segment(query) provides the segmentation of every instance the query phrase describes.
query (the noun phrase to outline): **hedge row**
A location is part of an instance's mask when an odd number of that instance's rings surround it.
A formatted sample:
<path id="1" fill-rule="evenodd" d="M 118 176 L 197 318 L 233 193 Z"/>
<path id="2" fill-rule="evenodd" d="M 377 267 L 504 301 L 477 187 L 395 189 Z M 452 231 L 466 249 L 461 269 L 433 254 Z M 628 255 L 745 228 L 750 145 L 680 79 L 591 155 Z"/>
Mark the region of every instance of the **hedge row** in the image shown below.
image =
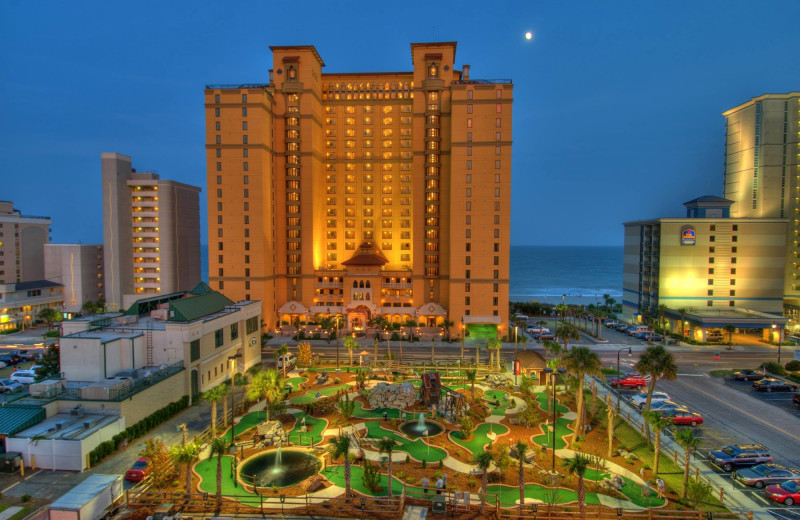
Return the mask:
<path id="1" fill-rule="evenodd" d="M 100 443 L 96 448 L 89 453 L 89 461 L 90 467 L 93 467 L 109 455 L 115 452 L 123 442 L 130 441 L 140 437 L 152 429 L 188 407 L 189 403 L 189 396 L 183 396 L 179 401 L 173 402 L 162 408 L 116 435 L 111 440 Z"/>

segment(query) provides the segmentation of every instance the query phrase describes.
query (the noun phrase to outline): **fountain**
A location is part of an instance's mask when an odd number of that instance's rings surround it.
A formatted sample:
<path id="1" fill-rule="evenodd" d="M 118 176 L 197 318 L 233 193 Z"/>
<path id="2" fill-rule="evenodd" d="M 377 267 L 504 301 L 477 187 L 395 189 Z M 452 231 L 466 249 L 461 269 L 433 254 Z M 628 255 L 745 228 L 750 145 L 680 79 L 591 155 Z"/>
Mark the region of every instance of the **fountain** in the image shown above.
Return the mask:
<path id="1" fill-rule="evenodd" d="M 436 422 L 425 419 L 423 412 L 420 412 L 419 417 L 417 421 L 410 421 L 405 423 L 400 426 L 400 430 L 413 439 L 423 437 L 427 437 L 436 435 L 440 433 L 444 430 L 442 426 Z"/>
<path id="2" fill-rule="evenodd" d="M 244 461 L 239 467 L 239 479 L 244 484 L 250 485 L 254 484 L 260 488 L 265 487 L 284 487 L 297 484 L 309 477 L 318 473 L 321 467 L 321 463 L 318 458 L 307 452 L 290 449 L 285 451 L 279 446 L 277 450 L 255 455 Z"/>

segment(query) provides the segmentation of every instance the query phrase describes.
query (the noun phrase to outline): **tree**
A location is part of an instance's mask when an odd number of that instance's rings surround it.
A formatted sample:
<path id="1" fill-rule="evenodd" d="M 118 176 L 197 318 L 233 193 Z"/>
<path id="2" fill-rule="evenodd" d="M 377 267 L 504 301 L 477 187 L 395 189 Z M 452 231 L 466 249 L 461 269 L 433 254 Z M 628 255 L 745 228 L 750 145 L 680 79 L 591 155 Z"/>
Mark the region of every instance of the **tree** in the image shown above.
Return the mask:
<path id="1" fill-rule="evenodd" d="M 528 338 L 524 333 L 522 336 L 518 337 L 518 343 L 522 345 L 524 350 L 527 350 L 527 346 Z"/>
<path id="2" fill-rule="evenodd" d="M 685 336 L 685 319 L 686 315 L 689 311 L 689 307 L 682 307 L 677 309 L 677 312 L 680 314 L 681 318 L 681 338 L 682 340 Z"/>
<path id="3" fill-rule="evenodd" d="M 221 509 L 222 501 L 222 458 L 226 453 L 228 449 L 228 441 L 223 437 L 215 437 L 211 443 L 210 448 L 210 458 L 216 456 L 217 460 L 216 485 L 216 506 L 218 512 Z"/>
<path id="4" fill-rule="evenodd" d="M 732 336 L 735 331 L 736 331 L 736 327 L 731 324 L 729 324 L 724 326 L 724 330 L 729 333 L 728 350 L 732 349 Z"/>
<path id="5" fill-rule="evenodd" d="M 614 420 L 615 416 L 614 409 L 612 402 L 612 398 L 610 394 L 606 398 L 607 423 L 608 439 L 608 447 L 607 458 L 611 459 L 612 455 L 614 432 Z"/>
<path id="6" fill-rule="evenodd" d="M 568 473 L 578 476 L 577 489 L 578 500 L 580 512 L 582 517 L 585 513 L 585 501 L 586 495 L 584 483 L 584 475 L 590 464 L 590 459 L 581 453 L 576 453 L 575 457 L 564 459 L 563 464 Z"/>
<path id="7" fill-rule="evenodd" d="M 202 398 L 207 401 L 211 402 L 212 407 L 211 416 L 211 421 L 212 435 L 216 435 L 217 431 L 217 403 L 222 400 L 224 400 L 227 394 L 227 385 L 223 384 L 212 388 L 202 394 Z"/>
<path id="8" fill-rule="evenodd" d="M 494 458 L 492 453 L 488 451 L 482 451 L 473 457 L 472 461 L 482 473 L 481 504 L 480 514 L 484 517 L 485 513 L 486 497 L 488 481 L 488 474 L 489 468 L 494 461 Z"/>
<path id="9" fill-rule="evenodd" d="M 43 321 L 47 322 L 48 326 L 48 330 L 52 330 L 54 323 L 62 321 L 63 315 L 55 309 L 47 307 L 40 309 L 37 313 L 37 319 Z"/>
<path id="10" fill-rule="evenodd" d="M 515 449 L 518 459 L 518 474 L 520 498 L 519 508 L 520 518 L 522 515 L 525 500 L 525 487 L 524 464 L 529 446 L 522 440 L 518 439 L 515 445 Z"/>
<path id="11" fill-rule="evenodd" d="M 474 427 L 474 423 L 470 417 L 471 416 L 464 414 L 459 419 L 459 431 L 461 435 L 462 440 L 468 440 L 471 438 Z"/>
<path id="12" fill-rule="evenodd" d="M 347 350 L 349 355 L 349 365 L 353 367 L 353 351 L 359 347 L 358 343 L 352 335 L 347 335 L 344 340 L 344 346 Z"/>
<path id="13" fill-rule="evenodd" d="M 100 308 L 96 302 L 92 301 L 86 301 L 81 308 L 82 311 L 88 314 L 95 314 L 99 312 Z"/>
<path id="14" fill-rule="evenodd" d="M 355 401 L 351 401 L 348 394 L 346 390 L 345 390 L 343 398 L 338 401 L 336 405 L 343 420 L 347 422 L 353 416 L 354 410 Z"/>
<path id="15" fill-rule="evenodd" d="M 262 400 L 266 400 L 266 417 L 267 421 L 271 420 L 271 412 L 282 400 L 285 388 L 285 380 L 277 370 L 271 368 L 257 373 L 249 384 L 245 395 L 247 400 L 257 402 Z"/>
<path id="16" fill-rule="evenodd" d="M 557 330 L 555 334 L 555 339 L 563 341 L 564 345 L 564 352 L 568 351 L 568 343 L 571 341 L 577 341 L 581 339 L 580 333 L 573 325 L 565 324 Z"/>
<path id="17" fill-rule="evenodd" d="M 345 487 L 345 496 L 346 500 L 349 500 L 351 496 L 351 472 L 349 456 L 350 443 L 350 439 L 349 435 L 340 433 L 339 435 L 329 440 L 329 452 L 333 461 L 341 456 L 344 456 L 344 472 L 346 489 Z"/>
<path id="18" fill-rule="evenodd" d="M 475 385 L 477 373 L 477 369 L 470 369 L 465 371 L 466 380 L 471 384 L 471 390 L 472 402 L 475 403 Z"/>
<path id="19" fill-rule="evenodd" d="M 36 370 L 37 377 L 41 377 L 55 375 L 60 375 L 60 347 L 58 343 L 52 343 L 46 346 L 44 354 L 37 363 L 39 366 Z"/>
<path id="20" fill-rule="evenodd" d="M 393 469 L 392 452 L 396 442 L 392 439 L 384 436 L 377 444 L 380 453 L 387 455 L 388 483 L 388 496 L 392 497 L 392 467 Z"/>
<path id="21" fill-rule="evenodd" d="M 674 356 L 662 345 L 651 345 L 643 352 L 635 366 L 635 368 L 640 374 L 651 377 L 648 387 L 644 411 L 650 411 L 651 401 L 653 392 L 658 379 L 674 380 L 677 376 L 677 367 L 675 363 Z M 645 422 L 646 434 L 646 438 L 650 443 L 650 437 L 649 424 Z"/>
<path id="22" fill-rule="evenodd" d="M 283 344 L 277 348 L 273 354 L 276 360 L 280 359 L 280 357 L 285 355 L 289 353 L 289 348 L 287 344 Z M 286 378 L 286 370 L 287 364 L 284 357 L 284 361 L 281 363 L 283 372 L 283 377 Z"/>
<path id="23" fill-rule="evenodd" d="M 661 412 L 646 411 L 644 413 L 644 417 L 648 424 L 652 427 L 653 431 L 654 456 L 653 471 L 654 476 L 658 474 L 661 439 L 661 431 L 673 423 L 670 419 L 664 417 Z"/>
<path id="24" fill-rule="evenodd" d="M 145 445 L 139 456 L 149 459 L 149 472 L 148 477 L 153 487 L 160 490 L 168 487 L 174 479 L 175 471 L 174 467 L 171 463 L 168 449 L 163 441 L 157 438 L 145 440 Z"/>
<path id="25" fill-rule="evenodd" d="M 610 311 L 612 307 L 614 301 L 610 296 L 610 294 L 604 294 L 602 295 L 604 302 L 604 307 L 606 311 Z"/>
<path id="26" fill-rule="evenodd" d="M 298 365 L 306 367 L 311 365 L 313 360 L 313 355 L 310 343 L 306 342 L 302 342 L 297 345 L 298 350 L 297 361 Z"/>
<path id="27" fill-rule="evenodd" d="M 693 429 L 686 428 L 677 430 L 674 436 L 675 441 L 685 450 L 684 457 L 684 471 L 682 493 L 682 498 L 686 499 L 688 487 L 690 466 L 690 457 L 699 444 L 700 439 L 694 435 Z"/>
<path id="28" fill-rule="evenodd" d="M 499 339 L 495 338 L 490 338 L 487 342 L 486 348 L 490 353 L 490 362 L 489 366 L 494 368 L 495 364 L 499 369 L 500 361 L 500 348 L 502 347 L 502 343 Z M 496 358 L 496 364 L 495 361 L 495 356 Z"/>
<path id="29" fill-rule="evenodd" d="M 597 353 L 592 351 L 587 347 L 574 347 L 563 359 L 566 368 L 577 377 L 578 383 L 576 401 L 577 401 L 578 429 L 577 427 L 578 436 L 582 437 L 585 431 L 584 424 L 585 413 L 584 392 L 584 379 L 586 375 L 598 375 L 602 373 L 602 363 Z"/>
<path id="30" fill-rule="evenodd" d="M 449 320 L 445 318 L 442 323 L 442 327 L 444 327 L 447 340 L 449 341 L 451 338 L 450 332 L 452 327 L 454 326 L 454 322 Z"/>
<path id="31" fill-rule="evenodd" d="M 195 443 L 187 443 L 189 444 L 173 445 L 170 449 L 170 456 L 175 465 L 184 465 L 185 469 L 186 487 L 186 493 L 192 493 L 193 489 L 192 476 L 193 478 L 192 465 L 199 458 L 200 452 L 200 447 Z"/>

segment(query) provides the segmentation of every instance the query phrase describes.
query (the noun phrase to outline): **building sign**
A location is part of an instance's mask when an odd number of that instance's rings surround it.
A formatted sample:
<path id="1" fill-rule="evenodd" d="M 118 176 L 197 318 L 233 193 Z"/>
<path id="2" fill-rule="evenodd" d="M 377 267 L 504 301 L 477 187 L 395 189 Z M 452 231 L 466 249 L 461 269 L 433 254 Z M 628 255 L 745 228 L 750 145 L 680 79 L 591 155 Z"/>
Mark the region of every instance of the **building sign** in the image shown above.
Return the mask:
<path id="1" fill-rule="evenodd" d="M 694 246 L 696 242 L 696 237 L 695 230 L 690 227 L 681 230 L 681 246 Z"/>

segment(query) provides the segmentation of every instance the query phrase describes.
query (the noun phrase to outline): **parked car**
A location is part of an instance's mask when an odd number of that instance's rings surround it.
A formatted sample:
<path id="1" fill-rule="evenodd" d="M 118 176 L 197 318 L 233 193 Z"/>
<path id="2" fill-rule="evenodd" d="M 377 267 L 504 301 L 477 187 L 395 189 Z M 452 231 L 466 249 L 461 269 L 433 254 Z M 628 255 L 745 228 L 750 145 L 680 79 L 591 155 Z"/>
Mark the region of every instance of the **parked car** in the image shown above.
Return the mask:
<path id="1" fill-rule="evenodd" d="M 294 354 L 289 353 L 281 355 L 277 358 L 276 365 L 277 369 L 283 369 L 285 364 L 285 368 L 289 369 L 294 367 L 296 361 L 296 357 Z"/>
<path id="2" fill-rule="evenodd" d="M 536 334 L 540 334 L 543 332 L 550 332 L 550 328 L 543 327 L 536 325 L 538 326 L 532 326 L 526 329 L 527 333 L 535 335 Z"/>
<path id="3" fill-rule="evenodd" d="M 538 340 L 553 340 L 555 337 L 553 332 L 548 329 L 545 329 L 545 330 L 539 333 L 534 333 L 534 338 Z"/>
<path id="4" fill-rule="evenodd" d="M 789 481 L 776 485 L 770 485 L 765 490 L 765 495 L 772 500 L 790 506 L 800 502 L 800 481 Z"/>
<path id="5" fill-rule="evenodd" d="M 700 414 L 684 409 L 674 409 L 670 410 L 663 411 L 663 417 L 671 420 L 674 425 L 688 425 L 693 427 L 703 423 L 703 418 Z"/>
<path id="6" fill-rule="evenodd" d="M 617 323 L 614 328 L 619 331 L 627 331 L 627 330 L 629 327 L 629 325 L 624 323 Z"/>
<path id="7" fill-rule="evenodd" d="M 753 387 L 758 391 L 764 391 L 768 392 L 779 391 L 798 391 L 798 385 L 774 378 L 765 378 L 753 383 Z"/>
<path id="8" fill-rule="evenodd" d="M 647 392 L 643 392 L 632 396 L 630 400 L 634 407 L 641 409 L 645 408 L 647 397 Z M 651 403 L 655 401 L 666 401 L 671 400 L 670 396 L 664 392 L 653 392 L 651 399 Z"/>
<path id="9" fill-rule="evenodd" d="M 33 361 L 40 358 L 41 354 L 37 352 L 30 350 L 24 349 L 20 349 L 17 353 L 21 361 Z"/>
<path id="10" fill-rule="evenodd" d="M 16 382 L 9 379 L 2 379 L 0 382 L 0 393 L 4 393 L 21 391 L 24 388 L 22 384 Z"/>
<path id="11" fill-rule="evenodd" d="M 12 366 L 17 364 L 20 360 L 18 356 L 14 354 L 0 354 L 0 362 L 3 362 L 7 366 Z"/>
<path id="12" fill-rule="evenodd" d="M 609 328 L 614 328 L 620 323 L 617 321 L 612 319 L 608 319 L 603 322 L 603 325 Z"/>
<path id="13" fill-rule="evenodd" d="M 794 394 L 792 400 L 795 405 L 800 406 L 800 394 Z"/>
<path id="14" fill-rule="evenodd" d="M 623 375 L 609 378 L 608 382 L 609 385 L 615 388 L 634 388 L 638 390 L 644 388 L 647 384 L 647 379 L 643 376 L 637 373 L 628 373 Z"/>
<path id="15" fill-rule="evenodd" d="M 736 380 L 747 381 L 757 381 L 762 379 L 766 376 L 764 373 L 756 370 L 746 369 L 741 369 L 731 374 L 731 377 Z"/>
<path id="16" fill-rule="evenodd" d="M 686 405 L 678 404 L 673 401 L 669 400 L 670 401 L 655 401 L 651 402 L 651 406 L 650 410 L 660 412 L 666 412 L 670 410 L 679 409 L 687 409 Z"/>
<path id="17" fill-rule="evenodd" d="M 800 469 L 794 468 L 789 468 L 785 466 L 773 463 L 764 463 L 748 468 L 744 468 L 733 472 L 732 476 L 734 480 L 748 486 L 753 486 L 759 489 L 771 484 L 779 484 L 786 481 L 800 479 Z"/>
<path id="18" fill-rule="evenodd" d="M 35 382 L 37 378 L 35 370 L 18 370 L 11 374 L 9 379 L 18 383 L 25 384 L 29 384 Z"/>
<path id="19" fill-rule="evenodd" d="M 709 452 L 709 461 L 716 466 L 725 471 L 729 472 L 736 468 L 743 467 L 748 467 L 767 462 L 772 462 L 772 458 L 767 449 L 763 445 L 755 444 L 744 444 L 740 445 L 731 445 Z"/>
<path id="20" fill-rule="evenodd" d="M 141 457 L 133 464 L 131 468 L 126 471 L 124 478 L 131 482 L 139 482 L 145 478 L 149 473 L 151 469 L 149 459 Z"/>
<path id="21" fill-rule="evenodd" d="M 635 326 L 628 328 L 626 332 L 630 336 L 634 336 L 639 333 L 645 332 L 650 333 L 650 329 L 646 326 Z"/>

